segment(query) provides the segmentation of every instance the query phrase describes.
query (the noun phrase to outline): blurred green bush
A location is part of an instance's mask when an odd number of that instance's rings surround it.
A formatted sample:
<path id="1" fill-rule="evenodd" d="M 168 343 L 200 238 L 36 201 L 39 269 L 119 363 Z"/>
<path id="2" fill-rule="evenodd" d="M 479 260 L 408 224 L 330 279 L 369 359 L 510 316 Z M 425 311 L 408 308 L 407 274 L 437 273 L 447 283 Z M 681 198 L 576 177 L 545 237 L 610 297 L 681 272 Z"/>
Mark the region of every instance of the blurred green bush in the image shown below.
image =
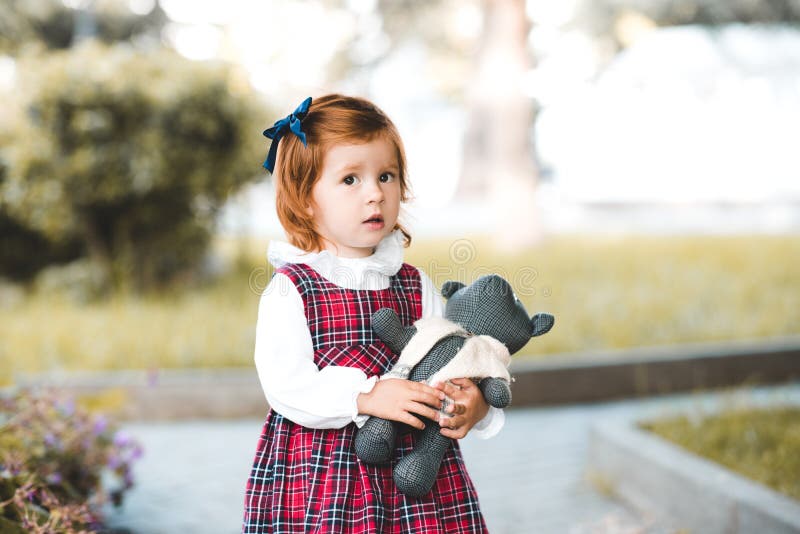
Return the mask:
<path id="1" fill-rule="evenodd" d="M 0 53 L 15 55 L 35 47 L 54 49 L 68 48 L 74 44 L 78 28 L 81 24 L 76 24 L 76 18 L 82 16 L 82 11 L 90 10 L 93 30 L 96 37 L 104 42 L 141 40 L 159 41 L 159 34 L 169 19 L 157 1 L 149 12 L 143 15 L 131 11 L 131 3 L 125 0 L 93 0 L 89 2 L 70 2 L 74 8 L 61 0 L 3 0 L 0 4 Z"/>
<path id="2" fill-rule="evenodd" d="M 110 46 L 88 41 L 76 47 L 47 54 L 29 54 L 18 59 L 19 80 L 11 120 L 0 134 L 0 222 L 4 253 L 0 261 L 0 276 L 28 279 L 50 260 L 71 260 L 87 256 L 100 275 L 94 286 L 141 291 L 161 287 L 197 267 L 210 239 L 218 210 L 229 196 L 244 184 L 262 176 L 259 164 L 263 147 L 259 135 L 263 113 L 246 83 L 232 68 L 223 64 L 191 62 L 166 49 L 140 51 L 125 43 Z M 41 253 L 30 254 L 32 243 L 39 243 Z"/>

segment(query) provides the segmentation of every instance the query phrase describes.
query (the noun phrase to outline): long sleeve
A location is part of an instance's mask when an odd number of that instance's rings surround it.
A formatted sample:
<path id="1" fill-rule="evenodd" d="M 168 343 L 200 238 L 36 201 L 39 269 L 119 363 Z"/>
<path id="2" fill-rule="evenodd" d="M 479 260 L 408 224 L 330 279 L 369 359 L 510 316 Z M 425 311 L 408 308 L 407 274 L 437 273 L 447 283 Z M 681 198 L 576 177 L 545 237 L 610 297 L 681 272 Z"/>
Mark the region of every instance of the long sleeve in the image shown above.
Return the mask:
<path id="1" fill-rule="evenodd" d="M 432 281 L 422 269 L 416 268 L 419 272 L 422 286 L 422 317 L 425 318 L 433 316 L 444 317 L 445 306 L 440 293 L 436 288 Z M 486 416 L 471 429 L 471 434 L 482 439 L 487 439 L 496 435 L 503 428 L 505 421 L 505 415 L 503 410 L 490 406 Z"/>
<path id="2" fill-rule="evenodd" d="M 306 320 L 302 299 L 289 278 L 279 273 L 273 278 L 261 296 L 257 321 L 254 360 L 265 397 L 272 409 L 296 423 L 311 428 L 341 428 L 354 421 L 360 427 L 368 416 L 358 413 L 356 400 L 359 393 L 368 393 L 374 386 L 377 377 L 368 377 L 360 369 L 338 366 L 328 366 L 320 370 L 313 361 L 313 344 Z M 444 302 L 428 276 L 419 269 L 422 286 L 422 317 L 444 315 Z M 497 434 L 504 424 L 504 412 L 491 406 L 488 415 L 473 427 L 472 434 L 485 439 Z"/>
<path id="3" fill-rule="evenodd" d="M 272 409 L 296 423 L 311 428 L 341 428 L 354 421 L 361 424 L 367 417 L 358 414 L 356 400 L 359 393 L 371 391 L 377 377 L 367 378 L 365 373 L 356 368 L 337 366 L 328 366 L 320 370 L 313 361 L 313 344 L 306 320 L 302 299 L 290 279 L 283 274 L 276 274 L 262 295 L 259 305 L 255 345 L 255 363 L 260 381 L 267 400 Z"/>

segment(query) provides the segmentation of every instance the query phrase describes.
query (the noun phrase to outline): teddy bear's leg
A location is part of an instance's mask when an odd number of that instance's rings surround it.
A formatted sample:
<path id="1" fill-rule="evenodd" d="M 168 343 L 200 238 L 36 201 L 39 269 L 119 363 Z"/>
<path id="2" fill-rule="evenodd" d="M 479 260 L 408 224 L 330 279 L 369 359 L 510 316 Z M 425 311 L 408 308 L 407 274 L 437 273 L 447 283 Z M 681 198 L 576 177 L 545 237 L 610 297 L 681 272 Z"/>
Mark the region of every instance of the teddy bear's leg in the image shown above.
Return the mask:
<path id="1" fill-rule="evenodd" d="M 371 320 L 372 329 L 375 333 L 387 346 L 391 350 L 396 354 L 400 354 L 411 338 L 416 332 L 416 327 L 413 326 L 405 327 L 394 310 L 390 308 L 382 308 L 373 313 Z"/>
<path id="2" fill-rule="evenodd" d="M 367 464 L 378 464 L 388 462 L 392 456 L 395 446 L 395 440 L 397 431 L 395 423 L 392 421 L 373 416 L 368 419 L 361 428 L 357 429 L 354 444 L 357 457 Z"/>
<path id="3" fill-rule="evenodd" d="M 478 385 L 487 403 L 492 406 L 498 408 L 504 408 L 510 404 L 511 400 L 511 391 L 508 382 L 502 378 L 488 377 L 481 380 Z"/>
<path id="4" fill-rule="evenodd" d="M 451 443 L 451 439 L 440 434 L 440 426 L 435 422 L 427 421 L 426 427 L 420 432 L 419 437 L 414 449 L 400 460 L 395 467 L 393 478 L 399 490 L 407 496 L 418 498 L 428 493 L 434 485 L 443 457 Z"/>

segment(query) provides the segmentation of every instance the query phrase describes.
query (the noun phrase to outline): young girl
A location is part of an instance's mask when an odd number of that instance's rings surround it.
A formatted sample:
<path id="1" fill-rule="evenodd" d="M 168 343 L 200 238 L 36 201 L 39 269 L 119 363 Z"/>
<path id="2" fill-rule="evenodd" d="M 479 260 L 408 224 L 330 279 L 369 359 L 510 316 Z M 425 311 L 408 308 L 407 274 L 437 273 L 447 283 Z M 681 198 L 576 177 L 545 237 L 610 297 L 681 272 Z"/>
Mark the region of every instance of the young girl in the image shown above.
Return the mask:
<path id="1" fill-rule="evenodd" d="M 409 195 L 403 144 L 393 123 L 379 108 L 364 99 L 329 94 L 313 101 L 309 98 L 291 114 L 263 133 L 273 141 L 265 165 L 275 179 L 277 212 L 290 242 L 270 242 L 268 257 L 276 272 L 260 299 L 254 360 L 270 408 L 258 445 L 245 496 L 244 533 L 283 532 L 482 532 L 487 529 L 456 441 L 446 455 L 433 490 L 420 500 L 399 493 L 391 477 L 394 464 L 414 447 L 414 433 L 400 434 L 394 460 L 386 466 L 365 465 L 354 455 L 354 431 L 371 415 L 423 428 L 425 424 L 441 424 L 443 434 L 458 440 L 470 431 L 488 438 L 503 425 L 503 412 L 487 406 L 476 386 L 467 378 L 434 387 L 404 379 L 380 379 L 398 358 L 372 333 L 370 315 L 382 307 L 392 307 L 407 326 L 424 317 L 443 314 L 443 303 L 431 280 L 420 270 L 403 262 L 403 249 L 410 244 L 410 235 L 398 221 L 400 205 Z M 446 417 L 438 413 L 446 394 L 455 401 Z"/>

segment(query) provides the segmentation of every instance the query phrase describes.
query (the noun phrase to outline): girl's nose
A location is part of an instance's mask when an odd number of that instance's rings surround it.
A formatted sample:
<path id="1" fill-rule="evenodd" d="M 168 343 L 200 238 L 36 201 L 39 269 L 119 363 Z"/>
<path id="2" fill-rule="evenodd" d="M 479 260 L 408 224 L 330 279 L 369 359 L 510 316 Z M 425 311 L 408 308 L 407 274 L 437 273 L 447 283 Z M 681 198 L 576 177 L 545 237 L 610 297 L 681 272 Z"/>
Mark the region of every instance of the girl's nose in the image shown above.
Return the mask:
<path id="1" fill-rule="evenodd" d="M 369 180 L 366 185 L 367 189 L 366 195 L 368 203 L 375 202 L 382 202 L 384 199 L 384 193 L 380 183 L 379 178 L 374 180 Z"/>

